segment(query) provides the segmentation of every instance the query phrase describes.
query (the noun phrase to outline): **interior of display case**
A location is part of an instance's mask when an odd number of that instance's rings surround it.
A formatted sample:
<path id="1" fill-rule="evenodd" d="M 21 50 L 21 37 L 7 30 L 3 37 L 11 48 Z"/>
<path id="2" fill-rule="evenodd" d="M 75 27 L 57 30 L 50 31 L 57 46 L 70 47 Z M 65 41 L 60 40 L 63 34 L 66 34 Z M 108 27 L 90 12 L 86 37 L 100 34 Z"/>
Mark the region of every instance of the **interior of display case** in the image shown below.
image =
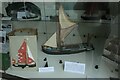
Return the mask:
<path id="1" fill-rule="evenodd" d="M 9 74 L 25 78 L 109 78 L 111 77 L 118 78 L 118 65 L 120 61 L 119 58 L 119 50 L 120 40 L 118 37 L 118 15 L 119 17 L 118 10 L 118 2 L 5 2 L 1 2 L 2 6 L 1 21 L 2 25 L 11 25 L 12 30 L 9 27 L 10 32 L 6 33 L 6 42 L 3 47 L 7 49 L 4 53 L 2 51 L 0 55 L 7 55 L 7 62 L 2 62 L 3 71 Z M 37 67 L 28 67 L 32 64 L 28 64 L 27 60 L 29 60 L 29 57 L 33 62 L 35 57 Z M 20 45 L 27 45 L 27 41 L 31 51 L 22 51 L 25 50 Z M 19 53 L 25 54 L 24 56 L 19 58 Z M 31 36 L 36 36 L 36 40 L 33 38 L 28 38 Z M 33 58 L 29 56 L 29 52 L 33 54 Z M 19 63 L 14 62 L 18 59 Z M 5 61 L 5 58 L 2 58 L 2 61 Z M 13 60 L 12 58 L 13 56 L 16 60 Z M 20 63 L 22 60 L 25 63 Z M 23 47 L 27 50 L 27 47 Z M 26 60 L 23 60 L 24 57 Z M 9 63 L 10 65 L 6 64 Z M 2 32 L 3 31 L 1 27 Z"/>

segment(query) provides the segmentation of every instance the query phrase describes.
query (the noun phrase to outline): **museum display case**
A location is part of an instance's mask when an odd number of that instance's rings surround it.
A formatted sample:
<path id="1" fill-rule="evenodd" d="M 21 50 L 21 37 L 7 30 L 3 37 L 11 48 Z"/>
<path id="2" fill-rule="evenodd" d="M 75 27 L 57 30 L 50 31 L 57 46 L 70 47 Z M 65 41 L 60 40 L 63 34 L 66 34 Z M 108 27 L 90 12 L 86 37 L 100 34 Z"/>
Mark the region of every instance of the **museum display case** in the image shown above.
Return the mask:
<path id="1" fill-rule="evenodd" d="M 9 49 L 8 49 L 10 60 L 8 60 L 11 64 L 5 72 L 10 74 L 15 75 L 26 78 L 103 78 L 118 77 L 118 72 L 117 71 L 111 72 L 115 69 L 118 69 L 118 63 L 117 63 L 113 61 L 113 67 L 109 68 L 105 66 L 110 62 L 105 61 L 108 60 L 112 61 L 111 60 L 110 58 L 104 55 L 105 49 L 107 50 L 107 47 L 105 45 L 110 36 L 114 35 L 118 36 L 117 34 L 111 33 L 114 26 L 113 25 L 114 18 L 118 16 L 118 3 L 116 2 L 4 2 L 3 0 L 2 5 L 2 24 L 10 24 L 12 27 L 11 32 L 5 34 L 8 36 Z M 30 59 L 33 62 L 35 67 L 28 67 L 33 65 L 29 64 L 28 65 Z M 31 34 L 36 35 L 37 40 L 33 40 L 36 38 L 30 38 Z M 22 60 L 20 54 L 20 53 L 22 53 Z M 116 9 L 115 12 L 111 10 Z M 118 23 L 114 23 L 116 25 L 118 25 Z M 118 27 L 119 26 L 114 27 L 117 29 Z M 25 63 L 20 63 L 23 61 Z M 119 43 L 119 39 L 117 42 Z M 28 42 L 28 47 L 27 45 Z M 29 45 L 29 50 L 28 48 Z M 31 53 L 33 54 L 28 54 Z M 32 71 L 30 70 L 33 69 Z"/>

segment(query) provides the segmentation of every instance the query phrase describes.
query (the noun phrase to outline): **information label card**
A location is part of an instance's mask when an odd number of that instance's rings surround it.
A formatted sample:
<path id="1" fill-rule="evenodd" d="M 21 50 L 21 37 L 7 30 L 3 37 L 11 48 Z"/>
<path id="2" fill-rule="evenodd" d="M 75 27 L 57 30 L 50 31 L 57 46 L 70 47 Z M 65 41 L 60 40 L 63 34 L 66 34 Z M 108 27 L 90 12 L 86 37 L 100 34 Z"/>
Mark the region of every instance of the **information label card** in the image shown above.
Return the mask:
<path id="1" fill-rule="evenodd" d="M 39 72 L 54 72 L 54 67 L 40 67 L 39 70 Z"/>
<path id="2" fill-rule="evenodd" d="M 85 64 L 82 63 L 72 62 L 65 61 L 64 66 L 64 71 L 69 72 L 79 73 L 84 74 L 85 72 Z"/>

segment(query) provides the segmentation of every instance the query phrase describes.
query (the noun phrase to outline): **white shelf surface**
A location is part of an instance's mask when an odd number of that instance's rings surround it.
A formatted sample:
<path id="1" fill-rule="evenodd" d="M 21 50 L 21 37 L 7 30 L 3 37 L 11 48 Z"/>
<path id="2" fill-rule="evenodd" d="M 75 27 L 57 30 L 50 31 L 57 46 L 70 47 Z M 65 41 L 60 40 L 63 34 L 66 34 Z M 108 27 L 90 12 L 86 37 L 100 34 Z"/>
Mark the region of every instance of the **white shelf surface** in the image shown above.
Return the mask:
<path id="1" fill-rule="evenodd" d="M 101 63 L 99 69 L 95 69 L 91 58 L 92 58 L 91 55 L 94 54 L 94 51 L 92 51 L 88 53 L 85 52 L 77 54 L 67 55 L 50 55 L 46 54 L 41 51 L 40 51 L 38 55 L 39 59 L 38 57 L 38 64 L 39 62 L 38 66 L 41 67 L 43 67 L 45 65 L 45 61 L 42 60 L 46 57 L 48 62 L 48 64 L 50 67 L 53 66 L 55 70 L 54 72 L 46 72 L 46 73 L 35 71 L 14 71 L 10 68 L 6 71 L 7 73 L 18 76 L 26 78 L 105 78 L 116 77 L 116 78 L 118 77 L 118 73 L 114 71 L 117 66 L 117 64 L 115 63 L 111 63 L 111 61 L 106 59 L 106 58 L 103 57 L 101 61 Z M 85 73 L 84 75 L 79 73 L 64 72 L 63 68 L 63 64 L 59 64 L 59 60 L 62 60 L 63 62 L 66 61 L 79 62 L 84 63 L 86 64 L 86 68 Z M 88 54 L 91 56 L 86 56 Z M 111 72 L 112 71 L 114 72 Z"/>
<path id="2" fill-rule="evenodd" d="M 101 41 L 105 39 L 99 37 L 100 34 L 101 37 L 101 32 L 96 33 L 96 35 L 98 35 L 97 39 L 99 39 L 96 41 L 94 41 L 95 45 L 96 45 L 97 49 L 94 50 L 98 50 L 100 51 L 95 51 L 85 52 L 77 54 L 65 55 L 50 55 L 46 54 L 41 51 L 41 45 L 48 39 L 45 37 L 50 37 L 51 34 L 40 34 L 47 30 L 48 33 L 54 33 L 54 32 L 56 29 L 56 23 L 52 22 L 48 22 L 47 27 L 46 26 L 44 22 L 25 22 L 14 22 L 13 25 L 17 27 L 33 27 L 33 26 L 38 28 L 38 60 L 38 68 L 41 67 L 43 67 L 45 64 L 44 58 L 47 58 L 48 64 L 50 67 L 54 67 L 55 71 L 53 72 L 46 73 L 38 72 L 38 70 L 34 71 L 15 71 L 10 68 L 6 71 L 7 73 L 22 77 L 27 78 L 105 78 L 114 77 L 118 77 L 118 73 L 114 71 L 116 70 L 115 69 L 117 65 L 118 64 L 113 64 L 109 62 L 111 61 L 104 59 L 106 58 L 102 58 L 101 61 L 99 68 L 100 69 L 95 69 L 94 67 L 97 62 L 99 64 L 97 59 L 100 57 L 98 54 L 103 53 L 98 48 L 102 48 L 98 46 L 100 45 L 100 46 L 105 42 Z M 76 62 L 85 63 L 86 67 L 85 69 L 85 73 L 84 75 L 82 74 L 76 73 L 64 72 L 63 68 L 63 64 L 59 64 L 59 60 L 66 61 Z M 81 29 L 86 27 L 86 32 L 92 32 L 90 33 L 97 31 L 95 30 L 99 31 L 100 29 L 100 31 L 108 27 L 103 27 L 106 26 L 107 26 L 107 24 L 99 26 L 99 24 L 96 28 L 92 26 L 95 24 L 91 24 L 91 30 L 88 28 L 90 27 L 89 24 L 83 25 L 84 24 L 80 24 L 81 30 L 84 31 Z M 67 41 L 78 41 L 77 38 L 75 38 L 72 36 L 68 37 L 69 40 Z M 75 33 L 77 35 L 76 31 L 75 31 L 70 34 Z M 98 57 L 94 55 L 96 55 L 97 53 Z M 102 33 L 105 34 L 105 33 L 106 32 Z M 73 38 L 75 39 L 71 39 L 72 38 Z M 17 24 L 19 23 L 19 25 Z M 96 24 L 95 25 L 96 27 Z M 84 27 L 81 27 L 82 26 Z M 114 72 L 111 72 L 112 71 Z"/>
<path id="3" fill-rule="evenodd" d="M 84 75 L 79 73 L 64 72 L 63 69 L 63 64 L 59 64 L 59 59 L 70 61 L 76 61 L 82 59 L 83 62 L 85 62 L 85 58 L 84 57 L 86 53 L 83 53 L 81 54 L 66 56 L 57 56 L 45 55 L 44 56 L 41 61 L 40 63 L 44 64 L 45 62 L 43 61 L 44 57 L 47 57 L 49 65 L 50 66 L 54 66 L 55 70 L 54 72 L 46 72 L 46 73 L 35 71 L 14 71 L 10 68 L 6 71 L 7 73 L 18 76 L 26 78 L 108 78 L 113 77 L 117 78 L 118 77 L 118 73 L 114 71 L 116 63 L 114 66 L 114 64 L 110 64 L 108 61 L 107 62 L 105 58 L 102 58 L 102 62 L 100 67 L 99 69 L 95 69 L 91 64 L 88 69 L 87 67 L 85 74 Z M 91 61 L 87 61 L 86 64 L 89 64 L 90 62 Z M 112 71 L 114 72 L 111 72 Z"/>

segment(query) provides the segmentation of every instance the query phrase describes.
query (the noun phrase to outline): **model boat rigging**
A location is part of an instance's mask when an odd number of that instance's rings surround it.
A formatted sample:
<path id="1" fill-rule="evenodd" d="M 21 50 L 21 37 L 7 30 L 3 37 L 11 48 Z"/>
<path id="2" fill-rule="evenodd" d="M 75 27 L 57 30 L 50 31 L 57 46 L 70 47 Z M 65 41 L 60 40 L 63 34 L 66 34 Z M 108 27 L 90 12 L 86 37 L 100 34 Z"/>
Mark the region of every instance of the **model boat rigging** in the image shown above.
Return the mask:
<path id="1" fill-rule="evenodd" d="M 20 67 L 25 68 L 26 66 L 31 67 L 35 67 L 36 65 L 35 61 L 33 57 L 29 47 L 27 43 L 27 40 L 24 40 L 19 50 L 18 49 L 17 62 L 15 61 L 17 60 L 12 58 L 12 65 L 15 67 Z"/>
<path id="2" fill-rule="evenodd" d="M 62 54 L 70 54 L 82 52 L 87 51 L 93 50 L 93 46 L 91 44 L 85 43 L 72 44 L 66 45 L 64 43 L 65 39 L 70 33 L 77 25 L 77 24 L 69 20 L 67 15 L 65 14 L 62 6 L 60 6 L 59 11 L 59 25 L 60 25 L 58 29 L 48 40 L 48 42 L 47 40 L 43 46 L 42 44 L 42 51 L 48 54 L 55 54 L 53 55 Z"/>

